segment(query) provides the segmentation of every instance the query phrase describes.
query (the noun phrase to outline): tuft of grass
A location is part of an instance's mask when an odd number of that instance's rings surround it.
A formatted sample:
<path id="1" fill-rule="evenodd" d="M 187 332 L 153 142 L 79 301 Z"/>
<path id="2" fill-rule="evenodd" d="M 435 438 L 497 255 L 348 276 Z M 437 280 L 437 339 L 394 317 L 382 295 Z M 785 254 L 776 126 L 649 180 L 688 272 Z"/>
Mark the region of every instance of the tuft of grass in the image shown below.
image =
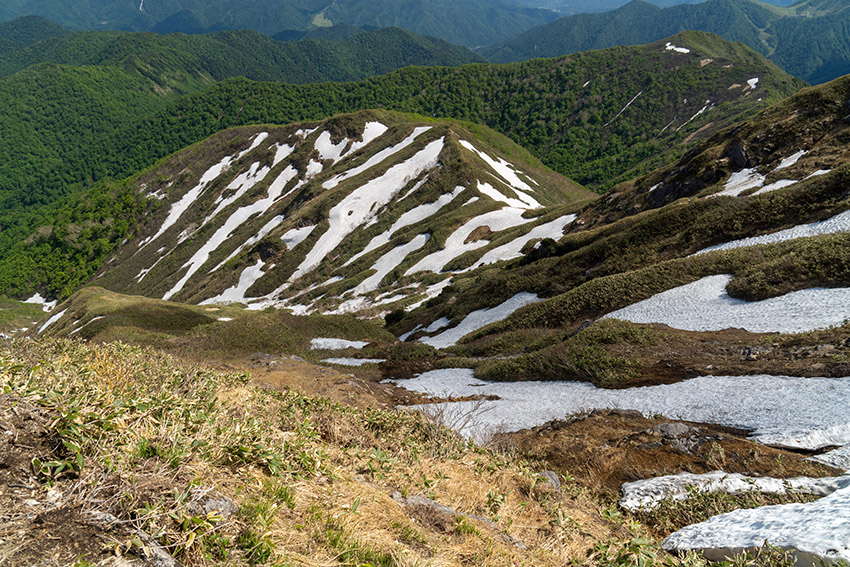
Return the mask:
<path id="1" fill-rule="evenodd" d="M 638 345 L 657 344 L 658 333 L 649 328 L 618 320 L 602 320 L 593 324 L 560 342 L 531 353 L 509 359 L 491 361 L 480 364 L 476 369 L 476 376 L 491 380 L 575 380 L 588 381 L 600 387 L 613 387 L 637 377 L 638 366 L 625 358 L 609 354 L 605 347 L 609 345 L 626 344 Z"/>

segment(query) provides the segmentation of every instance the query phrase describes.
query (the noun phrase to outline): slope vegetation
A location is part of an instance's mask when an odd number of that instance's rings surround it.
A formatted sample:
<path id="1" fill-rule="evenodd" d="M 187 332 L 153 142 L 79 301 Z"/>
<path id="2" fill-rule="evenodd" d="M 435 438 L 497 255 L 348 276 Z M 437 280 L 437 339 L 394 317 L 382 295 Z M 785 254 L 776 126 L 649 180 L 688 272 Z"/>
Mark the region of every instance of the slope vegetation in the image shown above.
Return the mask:
<path id="1" fill-rule="evenodd" d="M 517 311 L 508 318 L 481 331 L 458 352 L 466 356 L 527 353 L 524 357 L 478 367 L 481 374 L 490 377 L 579 377 L 609 384 L 625 378 L 662 380 L 712 371 L 738 373 L 746 370 L 811 375 L 847 375 L 842 356 L 829 356 L 796 363 L 793 350 L 820 343 L 841 346 L 848 313 L 842 295 L 850 284 L 850 260 L 847 256 L 850 202 L 846 189 L 848 170 L 846 107 L 850 81 L 843 79 L 807 90 L 700 144 L 677 163 L 618 187 L 606 197 L 586 206 L 566 236 L 502 270 L 456 278 L 453 287 L 431 303 L 399 320 L 392 329 L 399 334 L 419 328 L 420 333 L 437 319 L 450 329 L 478 310 L 495 306 L 521 292 L 550 298 Z M 668 329 L 661 331 L 605 322 L 573 335 L 585 323 L 608 314 L 640 323 L 663 323 L 683 331 L 706 332 L 703 339 Z M 783 339 L 774 335 L 760 342 L 751 335 L 719 332 L 728 327 L 740 327 L 752 333 L 824 330 L 822 335 Z M 765 354 L 724 359 L 720 351 L 740 352 L 769 340 Z M 679 357 L 658 345 L 674 344 L 686 355 Z M 700 358 L 717 347 L 715 358 Z M 633 367 L 629 359 L 642 361 Z"/>
<path id="2" fill-rule="evenodd" d="M 663 9 L 642 0 L 635 0 L 615 10 L 603 13 L 568 16 L 528 31 L 507 41 L 481 49 L 482 55 L 495 62 L 520 61 L 536 57 L 551 57 L 591 49 L 650 42 L 686 30 L 699 30 L 715 33 L 730 41 L 740 41 L 766 56 L 785 70 L 812 83 L 825 82 L 850 72 L 850 37 L 847 32 L 850 13 L 843 2 L 802 2 L 788 8 L 779 8 L 751 0 L 711 0 L 698 4 L 683 4 Z"/>

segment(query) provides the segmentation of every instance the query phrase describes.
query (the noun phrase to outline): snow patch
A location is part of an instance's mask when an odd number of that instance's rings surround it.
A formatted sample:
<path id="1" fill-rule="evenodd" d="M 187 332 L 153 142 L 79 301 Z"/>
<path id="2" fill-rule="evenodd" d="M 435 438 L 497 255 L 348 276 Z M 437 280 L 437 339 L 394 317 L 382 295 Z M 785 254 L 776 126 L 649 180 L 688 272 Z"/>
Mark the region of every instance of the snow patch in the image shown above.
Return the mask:
<path id="1" fill-rule="evenodd" d="M 782 159 L 780 163 L 774 170 L 775 171 L 781 170 L 793 166 L 808 152 L 804 150 L 801 150 L 797 152 L 786 158 Z"/>
<path id="2" fill-rule="evenodd" d="M 645 300 L 607 314 L 603 318 L 614 318 L 639 323 L 662 323 L 678 329 L 697 331 L 712 331 L 730 328 L 741 328 L 756 333 L 772 332 L 793 333 L 805 332 L 842 324 L 850 315 L 850 288 L 810 288 L 759 301 L 750 302 L 730 297 L 725 288 L 732 279 L 732 275 L 716 275 L 706 277 L 691 283 L 659 293 Z"/>
<path id="3" fill-rule="evenodd" d="M 340 350 L 350 348 L 357 349 L 361 349 L 370 343 L 363 341 L 354 341 L 336 338 L 320 338 L 311 339 L 311 350 Z"/>
<path id="4" fill-rule="evenodd" d="M 819 478 L 799 477 L 784 479 L 748 476 L 716 470 L 708 473 L 696 474 L 685 472 L 677 474 L 624 483 L 622 487 L 622 496 L 619 502 L 620 506 L 630 511 L 648 510 L 653 509 L 666 500 L 682 501 L 688 500 L 692 493 L 692 489 L 705 493 L 723 492 L 734 495 L 752 492 L 781 495 L 791 492 L 821 496 L 825 496 L 850 485 L 850 476 Z"/>
<path id="5" fill-rule="evenodd" d="M 44 298 L 38 293 L 35 293 L 33 296 L 23 301 L 22 303 L 32 304 L 36 304 L 41 305 L 44 312 L 49 312 L 53 310 L 57 304 L 57 300 L 48 301 Z"/>
<path id="6" fill-rule="evenodd" d="M 386 359 L 355 358 L 354 358 L 338 357 L 340 358 L 330 358 L 322 359 L 322 362 L 345 366 L 357 367 L 362 366 L 365 364 L 378 364 L 386 361 Z"/>
<path id="7" fill-rule="evenodd" d="M 736 240 L 708 247 L 695 253 L 696 255 L 718 250 L 727 250 L 763 244 L 768 244 L 821 235 L 845 232 L 850 232 L 850 209 L 823 221 L 800 225 L 787 229 L 764 235 Z"/>
<path id="8" fill-rule="evenodd" d="M 462 337 L 479 329 L 491 323 L 505 319 L 515 311 L 528 304 L 540 301 L 539 297 L 535 294 L 526 292 L 520 292 L 496 307 L 478 310 L 468 314 L 459 325 L 434 336 L 421 338 L 419 341 L 437 348 L 444 348 L 455 345 Z"/>
<path id="9" fill-rule="evenodd" d="M 672 42 L 667 42 L 665 46 L 665 51 L 673 51 L 677 53 L 688 54 L 691 50 L 687 48 L 679 47 L 672 44 Z"/>
<path id="10" fill-rule="evenodd" d="M 245 268 L 241 274 L 238 283 L 234 286 L 227 289 L 217 296 L 202 301 L 200 305 L 239 303 L 245 303 L 246 299 L 245 295 L 250 287 L 266 273 L 263 270 L 264 262 L 260 259 L 255 265 Z"/>
<path id="11" fill-rule="evenodd" d="M 563 236 L 564 229 L 578 217 L 574 214 L 570 214 L 537 226 L 524 235 L 519 237 L 508 243 L 490 250 L 471 266 L 464 271 L 472 270 L 481 266 L 521 257 L 522 255 L 521 251 L 524 246 L 533 240 L 546 238 L 559 239 Z"/>
<path id="12" fill-rule="evenodd" d="M 704 522 L 688 526 L 672 534 L 663 540 L 662 547 L 669 551 L 703 550 L 704 557 L 712 561 L 719 561 L 745 549 L 760 548 L 767 540 L 772 545 L 791 550 L 796 559 L 795 565 L 799 567 L 812 567 L 818 565 L 838 565 L 842 562 L 850 562 L 850 487 L 845 487 L 813 503 L 766 506 L 753 509 L 743 509 L 712 517 Z"/>
<path id="13" fill-rule="evenodd" d="M 330 189 L 335 187 L 345 180 L 355 176 L 379 164 L 389 157 L 399 152 L 411 144 L 422 134 L 430 130 L 432 127 L 418 127 L 414 129 L 412 134 L 397 144 L 388 147 L 378 152 L 361 165 L 350 169 L 331 178 L 323 183 L 324 189 Z"/>
<path id="14" fill-rule="evenodd" d="M 406 244 L 394 248 L 378 259 L 371 268 L 375 272 L 355 287 L 353 291 L 354 295 L 361 295 L 378 289 L 381 281 L 391 272 L 399 266 L 410 253 L 423 247 L 430 238 L 430 234 L 420 234 Z"/>
<path id="15" fill-rule="evenodd" d="M 755 78 L 749 79 L 747 82 L 748 86 L 752 89 L 756 89 L 759 81 L 759 78 Z"/>
<path id="16" fill-rule="evenodd" d="M 496 232 L 532 221 L 522 217 L 524 209 L 505 207 L 498 210 L 483 214 L 468 221 L 447 238 L 442 249 L 423 258 L 412 267 L 406 271 L 405 276 L 421 271 L 440 272 L 448 262 L 466 252 L 480 248 L 487 245 L 489 241 L 485 240 L 480 240 L 472 242 L 465 242 L 470 234 L 479 227 L 488 226 L 492 232 Z"/>
<path id="17" fill-rule="evenodd" d="M 281 238 L 286 245 L 288 250 L 291 250 L 305 240 L 312 232 L 316 228 L 316 224 L 311 226 L 306 226 L 292 229 L 283 234 Z"/>
<path id="18" fill-rule="evenodd" d="M 427 333 L 434 333 L 444 328 L 449 326 L 450 321 L 447 317 L 443 317 L 431 323 L 424 331 Z"/>
<path id="19" fill-rule="evenodd" d="M 450 277 L 428 287 L 424 293 L 424 296 L 416 302 L 405 307 L 405 311 L 408 312 L 412 311 L 429 300 L 441 294 L 443 290 L 451 284 L 452 278 Z"/>
<path id="20" fill-rule="evenodd" d="M 516 194 L 520 195 L 520 199 L 508 197 L 496 189 L 488 183 L 479 181 L 477 185 L 478 191 L 497 202 L 502 202 L 511 207 L 523 209 L 530 209 L 539 208 L 541 205 L 527 194 L 515 190 Z"/>

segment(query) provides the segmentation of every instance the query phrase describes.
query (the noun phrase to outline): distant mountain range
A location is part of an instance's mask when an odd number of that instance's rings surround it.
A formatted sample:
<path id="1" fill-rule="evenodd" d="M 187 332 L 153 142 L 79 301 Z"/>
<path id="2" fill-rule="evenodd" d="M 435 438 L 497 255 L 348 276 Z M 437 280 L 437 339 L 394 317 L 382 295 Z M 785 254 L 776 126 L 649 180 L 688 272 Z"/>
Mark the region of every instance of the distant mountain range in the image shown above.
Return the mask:
<path id="1" fill-rule="evenodd" d="M 766 56 L 787 71 L 812 83 L 822 83 L 850 72 L 850 6 L 845 2 L 834 0 L 805 0 L 785 9 L 750 0 L 709 0 L 700 4 L 683 4 L 663 9 L 642 0 L 634 0 L 616 10 L 604 13 L 567 16 L 549 24 L 534 28 L 509 40 L 480 49 L 480 53 L 490 60 L 498 62 L 519 61 L 537 57 L 553 57 L 575 52 L 621 45 L 641 44 L 667 37 L 684 30 L 700 30 L 715 33 L 730 41 L 740 41 Z"/>
<path id="2" fill-rule="evenodd" d="M 0 22 L 27 15 L 38 15 L 75 30 L 109 30 L 202 33 L 234 29 L 250 29 L 271 36 L 286 30 L 308 30 L 343 23 L 359 26 L 380 27 L 398 26 L 423 35 L 435 36 L 459 45 L 476 46 L 507 38 L 536 25 L 557 19 L 558 14 L 549 10 L 521 6 L 508 0 L 384 0 L 377 2 L 370 0 L 291 0 L 284 2 L 276 0 L 141 0 L 116 2 L 112 0 L 68 0 L 61 2 L 45 0 L 10 0 L 0 4 Z"/>
<path id="3" fill-rule="evenodd" d="M 629 0 L 517 0 L 522 4 L 550 9 L 566 15 L 603 12 L 614 10 L 628 3 Z M 706 0 L 647 0 L 658 7 L 669 7 L 681 4 L 697 4 Z M 787 6 L 793 4 L 795 0 L 764 0 L 769 4 L 780 6 Z"/>

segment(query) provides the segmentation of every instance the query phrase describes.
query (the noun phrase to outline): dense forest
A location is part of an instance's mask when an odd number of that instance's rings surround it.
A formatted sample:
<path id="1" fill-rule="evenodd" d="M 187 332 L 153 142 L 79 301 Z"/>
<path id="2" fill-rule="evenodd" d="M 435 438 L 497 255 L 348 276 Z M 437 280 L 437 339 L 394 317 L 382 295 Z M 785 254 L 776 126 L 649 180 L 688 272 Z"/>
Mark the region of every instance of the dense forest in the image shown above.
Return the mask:
<path id="1" fill-rule="evenodd" d="M 200 33 L 237 29 L 250 29 L 271 36 L 286 30 L 307 30 L 344 23 L 358 26 L 385 27 L 397 26 L 422 35 L 434 36 L 459 45 L 477 46 L 508 38 L 534 26 L 554 20 L 559 16 L 556 12 L 518 4 L 510 0 L 386 0 L 338 0 L 332 3 L 325 0 L 184 0 L 127 1 L 102 0 L 13 0 L 0 3 L 0 21 L 31 15 L 38 15 L 74 30 L 113 30 Z"/>
<path id="2" fill-rule="evenodd" d="M 779 8 L 751 0 L 711 0 L 698 4 L 684 4 L 663 9 L 642 0 L 635 0 L 611 12 L 569 16 L 532 29 L 509 40 L 480 49 L 480 53 L 494 62 L 521 61 L 536 57 L 552 57 L 585 50 L 646 43 L 664 38 L 685 30 L 699 30 L 715 33 L 730 41 L 740 41 L 766 56 L 786 71 L 811 83 L 823 83 L 850 72 L 850 11 L 846 3 L 825 1 L 799 3 L 789 8 Z"/>

